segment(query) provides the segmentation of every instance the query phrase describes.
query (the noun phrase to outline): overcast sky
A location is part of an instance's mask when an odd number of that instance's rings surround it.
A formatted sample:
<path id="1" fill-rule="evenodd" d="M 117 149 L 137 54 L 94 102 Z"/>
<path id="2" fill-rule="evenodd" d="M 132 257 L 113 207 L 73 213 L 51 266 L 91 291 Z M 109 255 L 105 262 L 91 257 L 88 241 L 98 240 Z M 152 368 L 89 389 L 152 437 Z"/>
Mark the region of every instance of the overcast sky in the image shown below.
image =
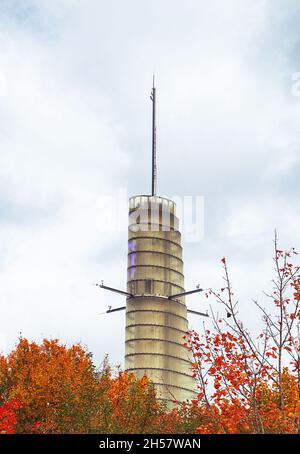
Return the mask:
<path id="1" fill-rule="evenodd" d="M 282 246 L 300 248 L 300 193 L 299 189 L 300 155 L 300 99 L 293 91 L 292 75 L 300 71 L 300 0 L 184 0 L 0 0 L 0 300 L 1 310 L 0 349 L 8 352 L 20 335 L 40 341 L 43 337 L 55 337 L 70 344 L 81 340 L 93 353 L 98 364 L 107 352 L 114 363 L 123 363 L 125 313 L 99 315 L 108 305 L 123 306 L 124 298 L 97 289 L 91 285 L 102 280 L 115 287 L 126 288 L 127 245 L 126 216 L 115 229 L 108 209 L 101 212 L 103 196 L 116 197 L 121 188 L 130 195 L 150 192 L 151 136 L 151 103 L 149 98 L 153 71 L 156 75 L 158 102 L 158 193 L 169 196 L 201 195 L 205 198 L 204 236 L 198 243 L 184 243 L 186 287 L 191 288 L 200 283 L 203 287 L 222 286 L 220 258 L 225 256 L 229 259 L 236 296 L 240 299 L 241 313 L 254 329 L 260 324 L 250 299 L 258 298 L 263 302 L 262 290 L 269 290 L 272 273 L 273 232 L 277 227 Z M 205 297 L 193 295 L 188 301 L 190 308 L 208 308 Z M 201 327 L 202 320 L 191 316 L 191 326 Z"/>

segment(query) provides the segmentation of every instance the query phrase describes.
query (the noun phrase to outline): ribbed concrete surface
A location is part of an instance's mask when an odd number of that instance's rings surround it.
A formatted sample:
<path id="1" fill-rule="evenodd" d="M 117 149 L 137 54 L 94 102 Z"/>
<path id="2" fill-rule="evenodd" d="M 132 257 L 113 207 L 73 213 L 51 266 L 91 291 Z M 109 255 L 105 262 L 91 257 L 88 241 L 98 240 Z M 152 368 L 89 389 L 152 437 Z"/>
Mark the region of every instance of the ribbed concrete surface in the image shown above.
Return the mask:
<path id="1" fill-rule="evenodd" d="M 192 377 L 190 357 L 187 351 L 183 346 L 183 337 L 188 329 L 187 312 L 184 298 L 169 300 L 166 296 L 184 291 L 184 282 L 181 239 L 176 215 L 174 202 L 160 197 L 137 196 L 130 199 L 128 252 L 128 291 L 136 297 L 127 299 L 126 310 L 126 332 L 125 369 L 141 377 L 145 372 L 154 383 L 159 397 L 170 402 L 175 400 L 180 401 L 195 398 L 195 381 Z"/>

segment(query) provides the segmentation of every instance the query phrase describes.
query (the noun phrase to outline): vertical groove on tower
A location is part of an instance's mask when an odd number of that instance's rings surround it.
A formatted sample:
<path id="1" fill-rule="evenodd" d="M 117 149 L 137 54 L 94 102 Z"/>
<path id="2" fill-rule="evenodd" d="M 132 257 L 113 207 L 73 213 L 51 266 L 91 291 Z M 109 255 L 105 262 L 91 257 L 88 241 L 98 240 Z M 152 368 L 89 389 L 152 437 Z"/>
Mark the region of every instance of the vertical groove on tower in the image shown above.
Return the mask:
<path id="1" fill-rule="evenodd" d="M 196 397 L 195 381 L 192 375 L 190 358 L 187 349 L 183 345 L 184 341 L 183 337 L 188 329 L 187 312 L 184 297 L 171 300 L 166 297 L 184 291 L 184 279 L 181 240 L 181 235 L 178 229 L 178 219 L 175 212 L 176 207 L 173 201 L 157 196 L 135 196 L 130 199 L 129 210 L 128 267 L 128 276 L 127 291 L 135 296 L 127 299 L 126 308 L 126 330 L 125 369 L 134 373 L 139 376 L 146 374 L 155 385 L 158 397 L 167 401 L 183 401 L 192 399 Z"/>

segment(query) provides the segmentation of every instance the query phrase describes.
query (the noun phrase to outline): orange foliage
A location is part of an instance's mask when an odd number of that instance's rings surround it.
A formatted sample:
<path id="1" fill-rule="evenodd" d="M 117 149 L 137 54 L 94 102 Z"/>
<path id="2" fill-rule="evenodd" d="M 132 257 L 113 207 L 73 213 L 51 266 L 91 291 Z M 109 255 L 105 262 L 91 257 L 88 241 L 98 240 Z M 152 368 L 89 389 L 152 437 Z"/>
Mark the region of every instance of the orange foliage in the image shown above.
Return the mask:
<path id="1" fill-rule="evenodd" d="M 185 337 L 185 345 L 193 355 L 193 371 L 198 383 L 198 398 L 190 403 L 179 404 L 172 409 L 166 407 L 155 395 L 154 387 L 146 376 L 140 378 L 122 371 L 113 372 L 105 359 L 100 370 L 94 366 L 91 354 L 79 344 L 69 348 L 55 340 L 45 340 L 40 344 L 21 338 L 15 349 L 6 357 L 0 355 L 0 433 L 178 433 L 228 434 L 237 433 L 300 433 L 300 268 L 291 263 L 296 251 L 284 252 L 277 248 L 277 241 L 275 237 L 275 271 L 274 288 L 269 296 L 273 304 L 271 313 L 256 303 L 263 315 L 263 329 L 256 340 L 239 320 L 229 278 L 227 260 L 223 257 L 221 261 L 225 274 L 225 285 L 218 294 L 210 289 L 205 296 L 213 295 L 224 308 L 226 317 L 222 319 L 212 314 L 212 327 L 201 334 L 191 330 Z"/>
<path id="2" fill-rule="evenodd" d="M 23 403 L 19 415 L 17 428 L 19 432 L 30 432 L 40 429 L 47 432 L 66 431 L 71 427 L 74 432 L 79 431 L 88 424 L 90 414 L 89 409 L 93 402 L 96 391 L 94 380 L 94 367 L 89 356 L 81 346 L 76 345 L 68 349 L 60 344 L 55 340 L 46 340 L 40 345 L 21 338 L 17 347 L 6 359 L 1 361 L 2 391 L 11 399 L 18 399 Z"/>
<path id="3" fill-rule="evenodd" d="M 76 345 L 69 348 L 55 340 L 44 340 L 41 345 L 21 338 L 15 350 L 6 358 L 0 356 L 0 394 L 4 395 L 4 407 L 0 407 L 0 422 L 1 420 L 1 408 L 6 411 L 10 402 L 14 402 L 16 398 L 21 403 L 16 424 L 16 431 L 20 433 L 37 432 L 47 433 L 132 432 L 146 430 L 158 407 L 153 388 L 146 377 L 137 380 L 133 375 L 120 372 L 115 378 L 106 362 L 98 372 L 93 364 L 91 355 L 80 345 Z"/>
<path id="4" fill-rule="evenodd" d="M 267 371 L 268 366 L 262 367 L 259 373 L 252 373 L 246 362 L 254 360 L 252 353 L 248 351 L 242 340 L 227 332 L 221 334 L 206 335 L 203 344 L 197 333 L 191 332 L 188 344 L 190 349 L 194 349 L 194 355 L 197 359 L 194 364 L 195 375 L 200 374 L 198 400 L 193 403 L 197 409 L 200 423 L 196 432 L 207 434 L 213 433 L 300 433 L 300 403 L 299 382 L 297 377 L 288 368 L 284 368 L 282 376 L 282 386 L 284 397 L 284 407 L 280 409 L 280 399 L 278 385 Z M 209 394 L 209 384 L 211 385 Z"/>
<path id="5" fill-rule="evenodd" d="M 292 257 L 297 254 L 293 248 L 287 252 L 277 249 L 277 237 L 275 236 L 275 268 L 274 289 L 269 299 L 274 303 L 269 312 L 263 307 L 256 303 L 263 316 L 263 329 L 257 341 L 238 318 L 237 303 L 233 301 L 233 297 L 226 258 L 221 260 L 225 275 L 226 286 L 218 293 L 210 290 L 206 296 L 213 295 L 225 309 L 226 317 L 222 319 L 212 314 L 212 330 L 205 329 L 202 335 L 194 331 L 188 333 L 187 348 L 193 353 L 194 359 L 193 367 L 195 376 L 198 380 L 198 401 L 194 403 L 203 419 L 196 430 L 200 433 L 300 433 L 300 305 L 299 301 L 300 279 L 300 267 L 292 263 Z"/>
<path id="6" fill-rule="evenodd" d="M 18 415 L 18 411 L 21 407 L 21 405 L 18 400 L 11 400 L 0 405 L 0 434 L 11 434 L 15 433 L 17 423 Z"/>
<path id="7" fill-rule="evenodd" d="M 100 370 L 96 370 L 90 354 L 79 345 L 68 348 L 55 341 L 44 340 L 41 345 L 21 339 L 15 350 L 7 357 L 0 357 L 0 392 L 2 396 L 0 403 L 0 433 L 197 433 L 298 433 L 300 425 L 300 413 L 299 384 L 297 378 L 286 368 L 283 373 L 284 409 L 280 410 L 278 388 L 270 379 L 266 370 L 262 369 L 259 376 L 253 376 L 245 370 L 245 360 L 252 360 L 252 355 L 248 351 L 242 340 L 228 332 L 213 334 L 206 331 L 203 343 L 201 336 L 193 332 L 189 333 L 188 347 L 194 350 L 195 357 L 194 372 L 204 371 L 204 363 L 207 373 L 203 387 L 200 379 L 198 399 L 189 404 L 179 405 L 171 410 L 166 408 L 155 396 L 154 389 L 146 376 L 139 379 L 133 375 L 121 371 L 114 374 L 106 361 Z M 208 380 L 211 380 L 210 394 L 207 388 Z"/>

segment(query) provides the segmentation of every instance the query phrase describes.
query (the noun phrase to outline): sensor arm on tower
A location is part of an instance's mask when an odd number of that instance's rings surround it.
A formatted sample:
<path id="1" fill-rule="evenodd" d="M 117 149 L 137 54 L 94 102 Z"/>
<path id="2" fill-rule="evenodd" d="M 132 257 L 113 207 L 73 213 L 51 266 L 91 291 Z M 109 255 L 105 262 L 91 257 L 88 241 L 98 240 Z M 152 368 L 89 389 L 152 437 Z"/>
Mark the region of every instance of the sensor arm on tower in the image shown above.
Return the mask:
<path id="1" fill-rule="evenodd" d="M 176 294 L 168 296 L 168 299 L 172 300 L 179 297 L 185 296 L 196 293 L 205 291 L 201 288 L 197 288 L 197 289 L 189 291 L 183 292 Z M 187 312 L 190 313 L 201 316 L 209 317 L 210 316 L 206 313 L 204 313 L 192 310 L 191 309 L 187 309 Z"/>
<path id="2" fill-rule="evenodd" d="M 124 295 L 129 297 L 133 297 L 134 295 L 125 291 L 117 289 L 103 285 L 103 283 L 99 284 L 94 284 L 94 285 L 103 289 L 107 290 Z"/>
<path id="3" fill-rule="evenodd" d="M 125 291 L 106 286 L 102 283 L 100 284 L 93 284 L 96 286 L 100 288 L 114 292 L 123 295 L 133 298 L 134 298 L 134 295 Z M 189 291 L 173 295 L 166 297 L 171 300 L 174 298 L 179 297 L 180 297 L 204 291 L 204 289 L 197 289 Z M 187 309 L 187 312 L 190 313 L 201 316 L 209 317 L 208 313 L 204 313 L 196 311 L 189 309 Z M 126 306 L 122 306 L 124 307 L 114 308 L 112 310 L 111 306 L 106 312 L 107 313 L 111 313 L 123 310 L 127 309 L 126 308 Z"/>
<path id="4" fill-rule="evenodd" d="M 187 309 L 187 312 L 190 313 L 201 316 L 208 317 L 209 319 L 209 317 L 208 313 L 204 313 L 196 311 L 189 309 Z"/>
<path id="5" fill-rule="evenodd" d="M 171 299 L 183 296 L 185 296 L 195 293 L 204 291 L 205 290 L 200 288 L 198 289 L 193 290 L 180 293 L 168 296 L 168 299 Z"/>
<path id="6" fill-rule="evenodd" d="M 110 313 L 119 311 L 127 309 L 126 308 L 126 306 L 122 306 L 124 307 L 115 308 L 111 309 L 111 308 L 106 311 L 106 313 Z"/>

